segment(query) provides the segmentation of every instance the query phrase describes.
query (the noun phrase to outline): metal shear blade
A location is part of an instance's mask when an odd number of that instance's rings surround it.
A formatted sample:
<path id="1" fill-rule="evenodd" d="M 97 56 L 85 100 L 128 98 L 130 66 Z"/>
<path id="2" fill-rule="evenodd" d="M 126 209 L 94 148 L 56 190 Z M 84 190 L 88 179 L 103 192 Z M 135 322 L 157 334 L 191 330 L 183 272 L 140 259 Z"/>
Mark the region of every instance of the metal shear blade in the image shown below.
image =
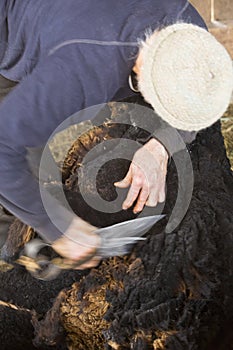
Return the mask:
<path id="1" fill-rule="evenodd" d="M 101 237 L 101 244 L 99 248 L 97 248 L 94 254 L 82 260 L 76 261 L 70 265 L 62 264 L 63 258 L 56 258 L 51 260 L 43 255 L 41 259 L 40 250 L 51 245 L 37 238 L 26 244 L 24 250 L 24 255 L 34 260 L 42 268 L 34 272 L 30 271 L 33 276 L 39 279 L 46 280 L 50 280 L 56 278 L 62 269 L 67 269 L 76 268 L 91 259 L 94 255 L 98 255 L 104 258 L 123 255 L 129 252 L 130 247 L 138 241 L 145 240 L 142 236 L 158 221 L 162 219 L 166 215 L 155 215 L 153 216 L 143 217 L 130 220 L 120 223 L 103 228 L 98 229 L 94 232 Z"/>

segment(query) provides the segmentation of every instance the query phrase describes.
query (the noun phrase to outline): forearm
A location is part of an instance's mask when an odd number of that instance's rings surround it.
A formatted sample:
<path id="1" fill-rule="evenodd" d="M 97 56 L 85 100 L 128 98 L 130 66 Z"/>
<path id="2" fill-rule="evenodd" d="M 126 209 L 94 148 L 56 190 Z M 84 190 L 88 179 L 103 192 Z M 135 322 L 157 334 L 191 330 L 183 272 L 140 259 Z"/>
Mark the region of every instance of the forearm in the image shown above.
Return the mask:
<path id="1" fill-rule="evenodd" d="M 48 216 L 43 204 L 38 181 L 33 176 L 30 170 L 27 160 L 27 147 L 34 148 L 42 145 L 46 143 L 50 135 L 64 119 L 75 111 L 74 106 L 77 106 L 76 98 L 70 94 L 64 95 L 63 88 L 70 84 L 73 88 L 75 81 L 74 73 L 69 80 L 69 69 L 65 65 L 64 69 L 56 65 L 57 61 L 50 58 L 42 67 L 34 72 L 31 76 L 27 77 L 1 102 L 0 109 L 0 119 L 1 123 L 0 136 L 0 176 L 1 180 L 0 185 L 0 202 L 4 206 L 17 217 L 22 221 L 36 229 L 41 236 L 50 242 L 59 238 L 70 223 L 72 215 L 54 200 L 50 207 L 50 217 Z M 51 215 L 58 223 L 59 229 L 51 222 Z"/>
<path id="2" fill-rule="evenodd" d="M 131 124 L 134 130 L 132 133 L 137 141 L 143 144 L 147 143 L 153 137 L 159 141 L 166 149 L 170 156 L 182 150 L 186 150 L 186 145 L 194 141 L 198 132 L 192 132 L 180 130 L 176 129 L 172 127 L 160 118 L 151 108 L 147 107 L 137 106 L 137 108 L 132 106 L 132 112 L 130 106 L 129 120 L 123 120 L 124 123 Z M 129 134 L 129 132 L 126 133 Z"/>
<path id="3" fill-rule="evenodd" d="M 185 143 L 185 144 L 189 144 L 191 143 L 196 139 L 197 133 L 196 131 L 188 132 L 190 131 L 177 130 Z"/>
<path id="4" fill-rule="evenodd" d="M 187 149 L 187 144 L 188 144 L 192 143 L 195 139 L 197 134 L 197 132 L 191 132 L 178 130 L 168 126 L 167 128 L 163 129 L 156 130 L 153 134 L 154 137 L 161 142 L 166 149 L 169 155 L 171 156 L 178 152 L 182 151 Z"/>
<path id="5" fill-rule="evenodd" d="M 64 233 L 74 216 L 72 210 L 63 207 L 63 203 L 59 204 L 57 200 L 45 193 L 49 205 L 45 209 L 41 197 L 39 185 L 32 175 L 26 158 L 27 154 L 27 148 L 35 148 L 44 146 L 58 126 L 63 125 L 69 126 L 69 122 L 78 124 L 78 123 L 91 118 L 96 111 L 74 114 L 90 106 L 99 104 L 112 93 L 111 88 L 115 88 L 113 83 L 111 87 L 106 88 L 106 81 L 102 79 L 99 67 L 100 54 L 96 56 L 96 62 L 91 66 L 87 64 L 83 57 L 79 55 L 79 46 L 71 45 L 60 49 L 54 54 L 45 58 L 39 63 L 31 74 L 23 79 L 0 105 L 0 119 L 1 123 L 0 136 L 0 160 L 1 164 L 0 173 L 0 202 L 10 211 L 21 220 L 34 228 L 45 238 L 50 241 L 56 239 Z M 53 221 L 57 223 L 55 227 Z"/>
<path id="6" fill-rule="evenodd" d="M 1 180 L 0 185 L 0 200 L 1 204 L 22 221 L 31 226 L 47 241 L 51 242 L 59 238 L 68 226 L 72 218 L 72 213 L 70 213 L 64 208 L 52 197 L 48 194 L 43 196 L 46 201 L 50 209 L 50 216 L 48 216 L 42 201 L 39 185 L 39 182 L 35 179 L 31 173 L 26 160 L 24 156 L 1 144 L 0 150 L 1 148 L 0 157 L 1 161 L 0 176 Z"/>

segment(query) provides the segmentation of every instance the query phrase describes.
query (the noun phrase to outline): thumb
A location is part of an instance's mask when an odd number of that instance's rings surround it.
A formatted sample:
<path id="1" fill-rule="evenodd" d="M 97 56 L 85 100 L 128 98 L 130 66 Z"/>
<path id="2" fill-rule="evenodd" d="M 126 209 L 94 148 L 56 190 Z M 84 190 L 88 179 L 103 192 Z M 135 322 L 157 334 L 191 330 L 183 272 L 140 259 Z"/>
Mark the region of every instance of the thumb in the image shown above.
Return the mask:
<path id="1" fill-rule="evenodd" d="M 115 186 L 121 188 L 125 188 L 129 187 L 132 181 L 131 171 L 129 171 L 123 180 L 114 183 Z"/>

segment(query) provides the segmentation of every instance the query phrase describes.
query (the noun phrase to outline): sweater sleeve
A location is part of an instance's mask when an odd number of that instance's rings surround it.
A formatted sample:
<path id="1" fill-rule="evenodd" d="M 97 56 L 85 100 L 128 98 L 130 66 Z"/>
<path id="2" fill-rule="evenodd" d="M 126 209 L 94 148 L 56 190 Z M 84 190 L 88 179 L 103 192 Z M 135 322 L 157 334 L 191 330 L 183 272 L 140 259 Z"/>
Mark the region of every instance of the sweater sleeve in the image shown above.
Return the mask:
<path id="1" fill-rule="evenodd" d="M 74 214 L 59 204 L 57 200 L 46 194 L 51 210 L 49 218 L 43 204 L 38 181 L 32 174 L 27 159 L 27 148 L 37 148 L 45 145 L 49 137 L 58 126 L 62 122 L 74 113 L 88 106 L 100 103 L 105 95 L 104 84 L 98 77 L 98 69 L 95 65 L 88 70 L 84 63 L 79 71 L 77 50 L 71 46 L 60 50 L 54 54 L 43 59 L 29 76 L 25 77 L 21 83 L 6 97 L 0 105 L 1 126 L 0 131 L 0 203 L 17 217 L 25 223 L 33 227 L 45 240 L 52 242 L 61 236 L 70 223 Z M 88 117 L 85 113 L 80 115 L 80 121 Z M 85 85 L 89 78 L 90 89 Z M 53 225 L 55 220 L 57 224 Z"/>

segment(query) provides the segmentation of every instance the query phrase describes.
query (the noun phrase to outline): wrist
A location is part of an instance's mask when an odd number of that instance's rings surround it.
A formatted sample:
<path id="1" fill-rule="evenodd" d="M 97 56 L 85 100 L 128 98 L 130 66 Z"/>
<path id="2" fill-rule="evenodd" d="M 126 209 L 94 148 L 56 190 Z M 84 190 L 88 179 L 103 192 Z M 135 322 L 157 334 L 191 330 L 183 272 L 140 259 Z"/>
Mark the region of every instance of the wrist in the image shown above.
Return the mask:
<path id="1" fill-rule="evenodd" d="M 71 223 L 67 229 L 64 233 L 63 237 L 64 237 L 75 243 L 86 245 L 86 242 L 89 246 L 91 240 L 95 240 L 97 236 L 95 232 L 97 228 L 93 226 L 84 220 L 77 216 L 75 217 L 74 217 Z"/>
<path id="2" fill-rule="evenodd" d="M 169 152 L 168 154 L 167 150 L 161 142 L 156 139 L 157 138 L 152 137 L 145 145 L 147 149 L 151 152 L 153 152 L 155 151 L 160 153 L 163 157 L 168 159 L 169 157 Z"/>

